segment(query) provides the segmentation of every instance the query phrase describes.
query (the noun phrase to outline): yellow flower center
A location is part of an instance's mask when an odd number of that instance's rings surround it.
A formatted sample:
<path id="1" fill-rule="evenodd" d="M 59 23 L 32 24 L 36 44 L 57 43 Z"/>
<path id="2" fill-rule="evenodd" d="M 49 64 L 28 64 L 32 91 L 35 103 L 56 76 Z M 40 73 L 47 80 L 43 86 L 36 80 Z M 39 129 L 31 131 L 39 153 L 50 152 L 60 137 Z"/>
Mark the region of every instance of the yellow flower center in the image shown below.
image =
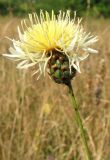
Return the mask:
<path id="1" fill-rule="evenodd" d="M 46 14 L 45 20 L 40 19 L 40 22 L 38 22 L 35 24 L 34 24 L 25 31 L 24 30 L 23 38 L 24 36 L 24 40 L 21 44 L 21 48 L 25 51 L 33 53 L 41 52 L 48 52 L 55 49 L 59 49 L 60 48 L 62 50 L 67 47 L 71 42 L 74 36 L 76 30 L 76 26 L 75 26 L 74 22 L 70 21 L 69 18 L 70 18 L 69 16 L 61 19 L 56 19 L 55 15 L 53 15 L 53 18 L 50 18 L 48 14 L 48 17 Z"/>

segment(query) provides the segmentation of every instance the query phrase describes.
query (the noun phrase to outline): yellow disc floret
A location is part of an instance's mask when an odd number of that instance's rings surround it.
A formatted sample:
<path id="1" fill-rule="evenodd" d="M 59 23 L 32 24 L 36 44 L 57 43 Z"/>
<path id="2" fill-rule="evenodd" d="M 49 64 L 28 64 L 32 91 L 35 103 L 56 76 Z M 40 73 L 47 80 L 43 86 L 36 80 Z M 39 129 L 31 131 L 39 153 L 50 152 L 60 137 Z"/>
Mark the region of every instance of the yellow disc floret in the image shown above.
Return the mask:
<path id="1" fill-rule="evenodd" d="M 33 17 L 33 21 L 35 21 L 37 22 L 27 29 L 29 30 L 24 31 L 23 37 L 23 41 L 21 44 L 21 48 L 26 51 L 27 49 L 28 51 L 29 52 L 35 53 L 37 52 L 41 52 L 41 54 L 44 50 L 45 52 L 50 51 L 55 49 L 59 49 L 63 50 L 63 48 L 67 48 L 72 40 L 75 33 L 77 29 L 76 24 L 75 26 L 74 21 L 70 21 L 70 12 L 64 13 L 60 13 L 57 19 L 53 11 L 52 10 L 52 14 L 50 17 L 47 11 L 44 15 L 42 11 L 41 13 L 40 20 L 37 16 L 37 14 L 34 14 Z M 61 44 L 60 41 L 62 41 L 62 46 Z"/>

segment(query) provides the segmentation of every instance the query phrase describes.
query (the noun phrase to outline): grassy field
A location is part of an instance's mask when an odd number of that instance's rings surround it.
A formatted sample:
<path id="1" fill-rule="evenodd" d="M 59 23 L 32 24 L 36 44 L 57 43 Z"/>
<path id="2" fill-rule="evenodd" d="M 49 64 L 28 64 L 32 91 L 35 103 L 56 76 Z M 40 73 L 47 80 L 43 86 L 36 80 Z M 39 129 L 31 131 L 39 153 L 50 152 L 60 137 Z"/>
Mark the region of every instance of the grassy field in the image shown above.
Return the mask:
<path id="1" fill-rule="evenodd" d="M 81 144 L 79 131 L 78 131 L 75 123 L 74 114 L 68 96 L 68 91 L 65 86 L 56 84 L 50 79 L 48 75 L 37 81 L 37 75 L 31 76 L 35 68 L 24 71 L 17 70 L 14 63 L 0 56 L 0 160 L 85 160 L 84 155 L 83 148 Z M 76 78 L 72 82 L 72 83 L 77 100 L 80 106 L 80 112 L 82 116 L 84 125 L 88 133 L 87 135 L 90 149 L 94 160 L 110 160 L 110 68 L 110 20 L 106 20 L 102 19 L 98 20 L 88 20 L 84 19 L 84 25 L 86 29 L 99 36 L 99 40 L 95 47 L 99 50 L 99 54 L 93 54 L 86 60 L 81 63 L 82 74 L 77 74 Z M 8 49 L 12 42 L 4 38 L 6 36 L 18 39 L 17 26 L 20 22 L 20 19 L 12 17 L 0 17 L 0 54 L 9 53 Z"/>

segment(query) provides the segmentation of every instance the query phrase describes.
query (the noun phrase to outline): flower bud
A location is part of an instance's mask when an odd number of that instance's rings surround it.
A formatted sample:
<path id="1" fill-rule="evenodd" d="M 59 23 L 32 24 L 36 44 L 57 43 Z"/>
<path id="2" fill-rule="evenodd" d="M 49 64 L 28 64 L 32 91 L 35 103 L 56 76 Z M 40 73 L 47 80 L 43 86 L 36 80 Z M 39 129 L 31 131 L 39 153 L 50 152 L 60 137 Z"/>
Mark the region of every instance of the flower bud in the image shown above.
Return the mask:
<path id="1" fill-rule="evenodd" d="M 68 84 L 73 77 L 75 77 L 76 73 L 76 69 L 75 68 L 74 69 L 72 65 L 71 69 L 71 73 L 70 70 L 69 65 L 69 61 L 68 57 L 64 54 L 62 53 L 64 52 L 54 51 L 53 50 L 52 55 L 48 62 L 48 72 L 51 78 L 57 83 L 62 84 L 60 83 L 64 84 Z"/>

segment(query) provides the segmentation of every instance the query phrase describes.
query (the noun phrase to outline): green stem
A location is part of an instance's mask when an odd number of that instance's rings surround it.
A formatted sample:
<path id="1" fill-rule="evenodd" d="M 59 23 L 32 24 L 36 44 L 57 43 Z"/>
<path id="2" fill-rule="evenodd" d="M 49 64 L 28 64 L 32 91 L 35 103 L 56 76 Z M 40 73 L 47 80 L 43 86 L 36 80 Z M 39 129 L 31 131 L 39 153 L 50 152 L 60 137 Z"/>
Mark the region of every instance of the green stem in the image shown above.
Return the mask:
<path id="1" fill-rule="evenodd" d="M 76 101 L 73 91 L 72 87 L 71 82 L 67 85 L 69 88 L 69 95 L 71 99 L 73 107 L 74 107 L 75 115 L 76 122 L 80 130 L 82 140 L 85 150 L 87 160 L 92 160 L 91 157 L 87 142 L 84 127 L 83 129 L 83 124 L 80 116 L 79 109 L 79 108 Z"/>

